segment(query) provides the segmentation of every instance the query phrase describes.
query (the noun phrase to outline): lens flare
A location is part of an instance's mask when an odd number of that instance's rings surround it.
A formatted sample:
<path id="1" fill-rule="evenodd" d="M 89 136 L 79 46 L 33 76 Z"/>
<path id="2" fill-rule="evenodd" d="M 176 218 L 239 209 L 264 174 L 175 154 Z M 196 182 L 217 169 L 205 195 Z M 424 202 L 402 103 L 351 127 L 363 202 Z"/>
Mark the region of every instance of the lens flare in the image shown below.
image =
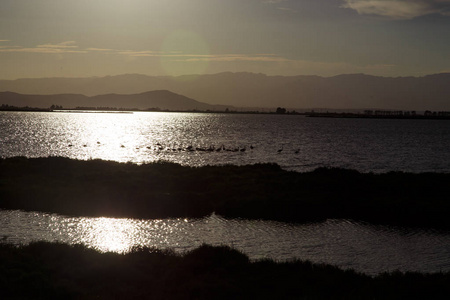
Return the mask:
<path id="1" fill-rule="evenodd" d="M 167 75 L 174 76 L 193 74 L 199 75 L 205 73 L 209 64 L 208 60 L 202 59 L 197 59 L 200 57 L 202 58 L 210 56 L 210 49 L 208 44 L 204 38 L 195 32 L 184 30 L 177 30 L 168 35 L 163 42 L 161 49 L 163 54 L 161 57 L 161 64 L 162 68 Z"/>

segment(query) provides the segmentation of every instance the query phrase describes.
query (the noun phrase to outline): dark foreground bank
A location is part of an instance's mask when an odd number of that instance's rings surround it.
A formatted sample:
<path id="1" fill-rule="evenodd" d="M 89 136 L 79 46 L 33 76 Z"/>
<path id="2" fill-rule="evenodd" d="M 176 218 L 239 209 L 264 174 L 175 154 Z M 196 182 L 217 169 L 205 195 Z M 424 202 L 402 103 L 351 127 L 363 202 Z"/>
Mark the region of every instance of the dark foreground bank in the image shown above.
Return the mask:
<path id="1" fill-rule="evenodd" d="M 353 271 L 345 271 L 329 265 L 320 265 L 302 261 L 279 263 L 268 261 L 250 262 L 246 255 L 226 247 L 203 246 L 182 256 L 166 251 L 159 251 L 146 248 L 137 250 L 125 255 L 110 253 L 103 254 L 79 245 L 73 246 L 40 242 L 19 248 L 7 245 L 0 245 L 0 288 L 2 299 L 447 299 L 450 295 L 450 273 L 433 274 L 403 273 L 381 274 L 375 277 L 359 274 Z"/>
<path id="2" fill-rule="evenodd" d="M 149 218 L 184 217 L 202 217 L 215 212 L 221 216 L 299 222 L 321 221 L 330 218 L 345 218 L 375 223 L 450 229 L 450 174 L 432 173 L 415 174 L 399 172 L 391 172 L 383 174 L 361 173 L 353 170 L 321 168 L 307 173 L 288 172 L 273 164 L 262 164 L 243 166 L 209 166 L 196 168 L 170 163 L 156 163 L 140 165 L 119 163 L 99 160 L 81 161 L 66 158 L 53 157 L 49 158 L 12 158 L 0 159 L 0 208 L 42 211 L 71 215 Z"/>

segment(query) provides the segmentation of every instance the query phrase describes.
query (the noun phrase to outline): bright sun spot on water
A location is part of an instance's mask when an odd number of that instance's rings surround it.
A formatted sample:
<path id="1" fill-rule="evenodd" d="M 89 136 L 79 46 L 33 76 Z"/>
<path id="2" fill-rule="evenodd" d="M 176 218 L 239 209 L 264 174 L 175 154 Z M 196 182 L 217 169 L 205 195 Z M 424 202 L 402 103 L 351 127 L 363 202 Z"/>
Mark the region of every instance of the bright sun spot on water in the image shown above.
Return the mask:
<path id="1" fill-rule="evenodd" d="M 103 252 L 114 252 L 123 253 L 129 251 L 133 246 L 135 242 L 134 239 L 135 227 L 129 220 L 125 219 L 101 218 L 95 218 L 91 219 L 85 219 L 82 225 L 83 229 L 82 230 L 89 234 L 84 242 L 88 242 L 93 247 Z"/>

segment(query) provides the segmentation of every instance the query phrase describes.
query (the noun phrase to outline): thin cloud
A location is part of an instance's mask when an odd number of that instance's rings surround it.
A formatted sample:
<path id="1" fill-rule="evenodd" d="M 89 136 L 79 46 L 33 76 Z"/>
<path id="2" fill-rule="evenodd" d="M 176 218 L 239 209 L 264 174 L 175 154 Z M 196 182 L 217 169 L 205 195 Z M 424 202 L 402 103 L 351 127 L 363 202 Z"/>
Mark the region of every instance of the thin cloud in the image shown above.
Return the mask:
<path id="1" fill-rule="evenodd" d="M 114 52 L 118 50 L 116 50 L 104 48 L 87 48 L 84 50 L 88 51 L 99 52 Z"/>
<path id="2" fill-rule="evenodd" d="M 450 15 L 450 0 L 344 0 L 346 3 L 342 5 L 342 7 L 352 9 L 356 11 L 360 14 L 378 15 L 395 19 L 411 19 L 422 16 L 432 14 Z"/>
<path id="3" fill-rule="evenodd" d="M 187 63 L 203 62 L 218 63 L 241 62 L 242 64 L 247 63 L 259 63 L 270 64 L 276 70 L 284 71 L 288 70 L 293 74 L 298 74 L 300 69 L 307 73 L 312 73 L 328 75 L 334 75 L 342 73 L 384 73 L 396 68 L 392 65 L 372 65 L 360 66 L 339 62 L 322 62 L 306 61 L 291 59 L 270 53 L 241 54 L 237 53 L 221 54 L 196 54 L 184 53 L 177 51 L 164 52 L 160 51 L 142 50 L 138 51 L 129 49 L 125 50 L 92 47 L 88 48 L 79 48 L 74 41 L 69 41 L 56 44 L 44 44 L 33 47 L 27 48 L 19 46 L 0 46 L 0 52 L 31 53 L 49 54 L 58 55 L 68 53 L 87 54 L 92 53 L 110 55 L 118 55 L 132 58 L 167 59 L 174 62 Z"/>
<path id="4" fill-rule="evenodd" d="M 7 47 L 9 48 L 4 48 L 0 49 L 0 52 L 5 52 L 26 53 L 34 53 L 51 54 L 55 54 L 74 53 L 87 53 L 87 51 L 79 50 L 72 50 L 56 48 L 46 48 L 42 47 L 30 48 L 23 48 Z"/>
<path id="5" fill-rule="evenodd" d="M 117 52 L 117 53 L 128 56 L 135 57 L 150 57 L 169 58 L 173 61 L 183 62 L 206 61 L 272 61 L 289 61 L 285 58 L 279 57 L 275 55 L 271 54 L 257 54 L 253 55 L 235 54 L 194 54 L 175 52 L 166 52 L 144 51 L 137 51 L 127 50 Z"/>
<path id="6" fill-rule="evenodd" d="M 158 58 L 167 58 L 173 61 L 185 62 L 202 61 L 221 61 L 225 62 L 240 61 L 282 62 L 290 61 L 288 59 L 271 54 L 255 54 L 251 55 L 241 54 L 196 54 L 184 53 L 177 51 L 163 52 L 159 51 L 145 50 L 135 51 L 137 50 L 123 50 L 104 48 L 98 48 L 92 47 L 81 49 L 77 46 L 75 41 L 68 41 L 56 44 L 43 44 L 33 47 L 11 46 L 0 46 L 0 52 L 21 53 L 61 54 L 70 53 L 84 54 L 89 53 L 98 53 L 122 55 L 124 56 L 137 58 L 141 57 Z"/>
<path id="7" fill-rule="evenodd" d="M 5 52 L 26 53 L 32 53 L 53 54 L 76 53 L 87 53 L 87 51 L 77 49 L 78 47 L 74 41 L 67 41 L 62 43 L 54 44 L 46 44 L 38 45 L 34 47 L 8 46 L 3 48 L 0 48 L 0 52 Z"/>
<path id="8" fill-rule="evenodd" d="M 119 54 L 135 57 L 153 57 L 162 55 L 159 53 L 161 52 L 149 51 L 144 51 L 126 50 L 120 50 L 116 52 Z"/>
<path id="9" fill-rule="evenodd" d="M 0 42 L 9 42 L 11 40 L 1 39 L 0 38 Z"/>
<path id="10" fill-rule="evenodd" d="M 296 10 L 291 8 L 285 7 L 277 7 L 278 10 L 281 10 L 295 13 L 296 12 L 298 11 Z"/>
<path id="11" fill-rule="evenodd" d="M 175 61 L 184 61 L 188 62 L 201 61 L 231 62 L 238 61 L 248 61 L 271 62 L 286 62 L 291 60 L 273 55 L 262 56 L 258 55 L 244 55 L 231 54 L 227 55 L 215 55 L 195 56 L 191 56 L 184 59 L 179 59 Z"/>
<path id="12" fill-rule="evenodd" d="M 77 43 L 74 41 L 67 41 L 65 42 L 64 42 L 56 44 L 50 44 L 38 45 L 37 48 L 47 48 L 60 49 L 77 48 L 79 47 L 75 45 Z"/>
<path id="13" fill-rule="evenodd" d="M 19 46 L 0 46 L 0 49 L 9 49 L 18 48 L 22 48 Z"/>
<path id="14" fill-rule="evenodd" d="M 264 0 L 263 3 L 275 5 L 281 4 L 283 2 L 288 2 L 291 0 Z M 298 12 L 298 11 L 292 8 L 291 8 L 284 6 L 277 6 L 275 7 L 278 11 L 279 10 L 290 12 Z"/>

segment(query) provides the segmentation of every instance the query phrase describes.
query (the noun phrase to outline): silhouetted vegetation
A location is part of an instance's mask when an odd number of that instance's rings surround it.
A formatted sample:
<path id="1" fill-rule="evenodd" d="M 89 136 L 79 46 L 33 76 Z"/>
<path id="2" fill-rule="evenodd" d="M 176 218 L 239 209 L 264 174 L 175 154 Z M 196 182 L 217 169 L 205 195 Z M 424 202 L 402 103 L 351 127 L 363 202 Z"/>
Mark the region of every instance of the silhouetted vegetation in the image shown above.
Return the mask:
<path id="1" fill-rule="evenodd" d="M 285 114 L 286 113 L 286 109 L 281 107 L 279 107 L 276 109 L 276 113 L 279 114 Z"/>
<path id="2" fill-rule="evenodd" d="M 48 112 L 52 110 L 50 109 L 41 108 L 33 107 L 26 106 L 24 107 L 20 107 L 4 104 L 3 103 L 0 107 L 0 111 L 28 111 L 37 112 L 37 111 L 44 112 Z"/>
<path id="3" fill-rule="evenodd" d="M 410 119 L 425 120 L 429 119 L 438 120 L 450 120 L 450 112 L 446 111 L 431 112 L 427 110 L 423 114 L 419 114 L 415 111 L 407 111 L 385 110 L 366 110 L 362 113 L 340 112 L 328 112 L 316 113 L 313 111 L 307 114 L 308 117 L 340 118 L 349 118 L 390 119 Z"/>
<path id="4" fill-rule="evenodd" d="M 386 224 L 442 228 L 450 229 L 450 173 L 427 173 L 417 174 L 398 172 L 391 172 L 383 174 L 363 173 L 351 170 L 331 168 L 320 168 L 312 172 L 302 173 L 284 171 L 276 164 L 261 164 L 242 166 L 218 166 L 190 167 L 164 162 L 137 165 L 98 160 L 80 161 L 57 157 L 31 159 L 18 157 L 0 159 L 0 208 L 53 212 L 70 215 L 148 218 L 183 217 L 203 217 L 213 212 L 226 217 L 233 217 L 299 222 L 320 221 L 329 218 L 344 218 Z"/>
<path id="5" fill-rule="evenodd" d="M 50 110 L 59 110 L 63 109 L 63 106 L 59 105 L 52 104 L 50 107 Z"/>
<path id="6" fill-rule="evenodd" d="M 383 274 L 373 277 L 357 273 L 351 270 L 342 270 L 332 266 L 302 261 L 286 262 L 278 263 L 268 260 L 252 262 L 244 254 L 227 247 L 214 247 L 205 245 L 183 255 L 177 255 L 170 251 L 164 251 L 147 248 L 136 249 L 129 254 L 101 253 L 80 245 L 73 246 L 40 242 L 21 247 L 16 247 L 9 245 L 0 245 L 0 291 L 2 299 L 447 299 L 450 295 L 450 273 L 425 274 L 396 272 Z"/>

